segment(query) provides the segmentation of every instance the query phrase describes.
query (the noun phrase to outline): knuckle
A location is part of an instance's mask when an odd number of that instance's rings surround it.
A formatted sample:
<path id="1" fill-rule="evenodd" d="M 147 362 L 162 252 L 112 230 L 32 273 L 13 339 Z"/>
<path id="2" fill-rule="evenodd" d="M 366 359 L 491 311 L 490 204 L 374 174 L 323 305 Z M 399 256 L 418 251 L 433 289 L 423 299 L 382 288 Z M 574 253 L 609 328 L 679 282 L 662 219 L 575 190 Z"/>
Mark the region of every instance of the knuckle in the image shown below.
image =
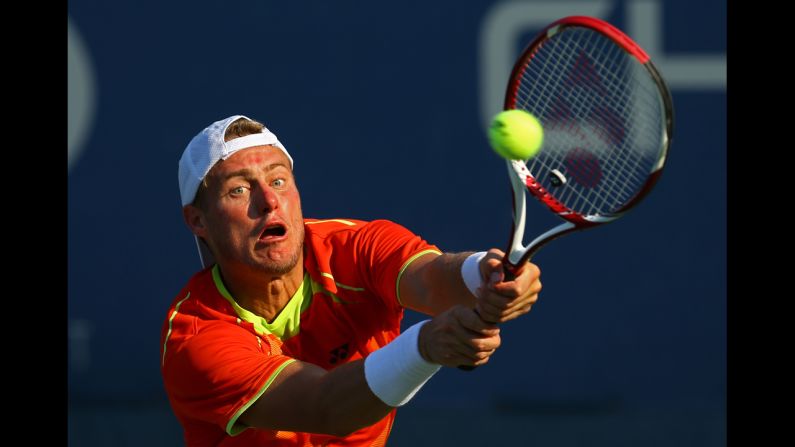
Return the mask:
<path id="1" fill-rule="evenodd" d="M 511 287 L 506 289 L 505 290 L 502 294 L 506 297 L 511 298 L 515 298 L 521 296 L 522 292 L 522 288 L 521 288 L 517 285 L 515 285 Z"/>
<path id="2" fill-rule="evenodd" d="M 505 253 L 501 250 L 497 248 L 492 248 L 488 250 L 488 253 L 497 255 L 498 257 L 502 257 L 504 254 Z"/>

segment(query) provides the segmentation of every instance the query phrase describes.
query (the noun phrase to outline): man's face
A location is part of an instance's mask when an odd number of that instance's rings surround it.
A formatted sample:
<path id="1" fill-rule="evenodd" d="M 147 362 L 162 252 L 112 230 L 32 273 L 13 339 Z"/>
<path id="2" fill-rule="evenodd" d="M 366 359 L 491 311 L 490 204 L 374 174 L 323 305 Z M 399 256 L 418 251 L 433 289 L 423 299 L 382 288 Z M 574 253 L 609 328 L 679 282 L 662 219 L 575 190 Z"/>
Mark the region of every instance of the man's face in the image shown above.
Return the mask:
<path id="1" fill-rule="evenodd" d="M 243 267 L 272 274 L 285 274 L 294 268 L 302 258 L 304 227 L 299 195 L 288 159 L 280 149 L 272 146 L 258 146 L 238 151 L 225 160 L 218 162 L 207 175 L 207 188 L 203 196 L 204 211 L 201 215 L 205 234 L 200 234 L 212 249 L 219 264 Z"/>

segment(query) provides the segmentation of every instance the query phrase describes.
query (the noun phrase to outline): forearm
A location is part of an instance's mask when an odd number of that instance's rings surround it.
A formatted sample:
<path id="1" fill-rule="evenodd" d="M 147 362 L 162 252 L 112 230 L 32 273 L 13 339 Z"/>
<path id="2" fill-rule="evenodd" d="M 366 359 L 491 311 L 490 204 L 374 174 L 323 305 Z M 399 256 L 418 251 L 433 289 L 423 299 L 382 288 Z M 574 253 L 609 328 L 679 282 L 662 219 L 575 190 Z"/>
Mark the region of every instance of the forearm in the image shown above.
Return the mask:
<path id="1" fill-rule="evenodd" d="M 370 354 L 366 359 L 348 363 L 328 372 L 312 364 L 299 362 L 288 365 L 274 381 L 269 390 L 241 417 L 241 421 L 252 426 L 269 429 L 321 433 L 343 436 L 377 422 L 387 415 L 393 408 L 405 404 L 441 366 L 423 359 L 419 351 L 419 332 L 424 322 L 413 326 L 389 344 Z"/>
<path id="2" fill-rule="evenodd" d="M 365 378 L 364 360 L 357 360 L 328 371 L 307 362 L 296 362 L 286 367 L 274 381 L 266 393 L 240 417 L 240 421 L 249 426 L 275 430 L 330 434 L 337 436 L 344 436 L 356 430 L 373 424 L 383 418 L 393 409 L 378 398 L 369 388 Z"/>
<path id="3" fill-rule="evenodd" d="M 388 415 L 394 408 L 386 404 L 374 394 L 368 385 L 365 375 L 364 360 L 359 360 L 339 367 L 327 373 L 320 377 L 315 387 L 314 398 L 302 403 L 303 410 L 299 414 L 315 413 L 311 419 L 318 421 L 318 431 L 339 436 L 344 436 L 359 429 L 372 425 Z"/>
<path id="4" fill-rule="evenodd" d="M 463 305 L 469 307 L 474 307 L 476 299 L 464 284 L 461 273 L 461 265 L 472 252 L 463 252 L 461 253 L 447 253 L 436 256 L 430 255 L 419 258 L 409 267 L 401 280 L 401 298 L 404 306 L 417 311 L 431 315 L 436 315 L 456 305 Z"/>

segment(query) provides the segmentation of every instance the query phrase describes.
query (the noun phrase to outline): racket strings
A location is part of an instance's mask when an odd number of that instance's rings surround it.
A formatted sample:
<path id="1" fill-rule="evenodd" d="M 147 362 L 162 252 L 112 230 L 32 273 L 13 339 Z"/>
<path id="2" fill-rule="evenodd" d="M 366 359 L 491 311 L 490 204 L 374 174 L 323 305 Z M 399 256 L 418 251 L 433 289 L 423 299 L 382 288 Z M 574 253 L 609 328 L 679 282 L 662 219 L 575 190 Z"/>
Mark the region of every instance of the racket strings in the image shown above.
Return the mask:
<path id="1" fill-rule="evenodd" d="M 608 62 L 616 60 L 617 52 L 622 51 L 614 45 L 606 46 L 593 41 L 600 35 L 590 32 L 585 46 L 595 48 L 595 57 L 589 57 L 579 48 L 564 48 L 563 51 L 569 51 L 572 56 L 576 55 L 576 59 L 568 72 L 566 88 L 581 95 L 570 96 L 572 102 L 578 105 L 586 103 L 594 98 L 609 98 L 609 92 L 619 88 L 615 83 L 618 78 L 614 76 L 598 76 L 597 67 L 606 67 L 608 75 L 617 72 L 619 67 L 615 66 L 608 66 Z M 591 170 L 601 170 L 598 157 L 590 158 L 586 149 L 576 148 L 568 154 L 580 163 L 565 163 L 575 178 L 580 178 L 579 184 L 588 187 L 586 194 L 580 194 L 577 201 L 572 203 L 573 207 L 579 209 L 587 214 L 597 213 L 603 204 L 597 202 L 600 196 L 621 199 L 627 194 L 621 189 L 628 182 L 622 182 L 617 178 L 605 176 L 601 192 L 594 187 L 603 179 L 601 175 L 595 178 Z M 593 124 L 593 114 L 602 117 L 607 109 L 602 105 L 592 105 L 592 109 L 586 119 L 588 125 L 597 129 L 594 133 L 596 137 L 604 140 L 607 133 L 608 145 L 615 131 L 606 130 Z M 616 172 L 627 172 L 627 164 L 636 160 L 631 157 L 616 158 Z M 623 98 L 615 98 L 617 108 L 624 108 Z M 570 187 L 568 196 L 562 198 L 567 202 L 571 201 L 571 192 L 578 191 Z M 589 90 L 577 89 L 578 85 L 588 86 Z M 584 165 L 586 168 L 575 169 L 577 165 Z M 580 135 L 581 140 L 587 140 L 587 136 Z M 617 120 L 611 116 L 613 122 Z M 564 43 L 574 42 L 570 40 Z M 613 124 L 612 129 L 617 127 Z"/>
<path id="2" fill-rule="evenodd" d="M 619 209 L 640 191 L 659 159 L 662 146 L 664 113 L 657 86 L 640 63 L 605 36 L 586 28 L 567 28 L 542 44 L 528 61 L 516 88 L 515 108 L 525 109 L 540 118 L 545 130 L 544 149 L 527 165 L 530 172 L 553 196 L 567 207 L 583 215 L 609 214 Z M 555 187 L 553 169 L 562 172 L 567 181 L 564 185 Z"/>
<path id="3" fill-rule="evenodd" d="M 599 158 L 580 148 L 576 148 L 569 152 L 564 164 L 576 180 L 579 180 L 580 185 L 588 188 L 584 194 L 577 189 L 570 188 L 566 191 L 569 195 L 560 197 L 567 202 L 571 202 L 572 193 L 576 193 L 579 200 L 570 204 L 581 212 L 592 214 L 604 208 L 604 204 L 597 203 L 599 196 L 606 197 L 615 197 L 620 201 L 629 194 L 621 186 L 629 184 L 626 177 L 618 176 L 602 175 Z M 589 123 L 595 130 L 596 137 L 606 140 L 613 140 L 620 139 L 623 134 L 620 127 L 615 126 L 616 118 L 610 114 L 605 115 L 604 111 L 598 110 L 597 112 L 608 118 L 601 121 L 602 128 Z M 605 96 L 606 88 L 595 79 L 594 73 L 592 69 L 574 77 L 576 83 L 589 83 L 595 86 L 595 95 Z M 622 161 L 615 171 L 619 173 L 628 172 L 627 166 L 630 162 L 637 161 L 634 157 L 615 158 Z M 593 188 L 603 180 L 602 191 Z M 635 176 L 635 180 L 641 185 L 643 181 Z M 569 81 L 565 87 L 574 88 Z M 573 125 L 569 125 L 569 130 L 577 128 Z M 584 136 L 580 134 L 580 139 L 585 140 Z M 615 202 L 606 206 L 615 206 Z M 561 116 L 560 111 L 556 115 Z"/>

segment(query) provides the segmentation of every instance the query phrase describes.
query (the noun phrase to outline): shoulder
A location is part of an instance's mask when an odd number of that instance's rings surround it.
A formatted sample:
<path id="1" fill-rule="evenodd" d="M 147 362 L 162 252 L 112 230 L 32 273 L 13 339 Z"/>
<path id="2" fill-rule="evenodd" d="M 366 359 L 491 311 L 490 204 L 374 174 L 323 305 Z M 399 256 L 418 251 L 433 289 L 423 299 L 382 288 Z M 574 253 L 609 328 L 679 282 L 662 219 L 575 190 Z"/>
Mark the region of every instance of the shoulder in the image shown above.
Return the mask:
<path id="1" fill-rule="evenodd" d="M 167 315 L 167 319 L 174 318 L 174 311 L 183 314 L 194 314 L 203 312 L 212 309 L 226 313 L 229 309 L 225 299 L 221 296 L 215 283 L 212 266 L 200 271 L 193 275 L 171 303 Z"/>
<path id="2" fill-rule="evenodd" d="M 351 262 L 348 256 L 356 257 L 377 251 L 391 251 L 413 241 L 422 241 L 419 237 L 404 227 L 392 221 L 383 219 L 370 221 L 365 221 L 353 219 L 305 219 L 305 244 L 309 258 L 316 257 L 320 259 L 327 257 L 333 257 L 344 262 Z"/>
<path id="3" fill-rule="evenodd" d="M 398 223 L 385 219 L 381 219 L 370 221 L 337 218 L 329 219 L 312 219 L 308 218 L 304 220 L 305 226 L 306 237 L 322 239 L 329 238 L 344 238 L 353 236 L 360 233 L 364 234 L 388 232 L 403 233 L 412 233 L 407 229 Z"/>
<path id="4" fill-rule="evenodd" d="M 208 320 L 191 316 L 183 319 L 181 325 L 187 326 L 183 330 L 175 331 L 168 335 L 162 347 L 161 367 L 164 378 L 173 385 L 187 377 L 198 373 L 202 374 L 226 369 L 246 360 L 258 357 L 269 352 L 269 342 L 258 337 L 234 322 L 219 320 Z"/>
<path id="5" fill-rule="evenodd" d="M 340 233 L 357 232 L 367 225 L 370 222 L 354 219 L 333 218 L 329 219 L 322 219 L 306 218 L 304 221 L 306 235 L 308 236 L 321 238 Z"/>
<path id="6" fill-rule="evenodd" d="M 167 352 L 171 355 L 175 346 L 186 346 L 193 337 L 209 329 L 214 333 L 219 328 L 233 327 L 237 331 L 241 330 L 234 324 L 237 320 L 229 303 L 220 295 L 215 284 L 211 268 L 207 268 L 194 275 L 180 292 L 169 307 L 165 316 L 161 334 L 161 353 L 165 362 Z M 218 328 L 214 327 L 218 322 Z M 172 352 L 167 351 L 171 348 Z"/>

